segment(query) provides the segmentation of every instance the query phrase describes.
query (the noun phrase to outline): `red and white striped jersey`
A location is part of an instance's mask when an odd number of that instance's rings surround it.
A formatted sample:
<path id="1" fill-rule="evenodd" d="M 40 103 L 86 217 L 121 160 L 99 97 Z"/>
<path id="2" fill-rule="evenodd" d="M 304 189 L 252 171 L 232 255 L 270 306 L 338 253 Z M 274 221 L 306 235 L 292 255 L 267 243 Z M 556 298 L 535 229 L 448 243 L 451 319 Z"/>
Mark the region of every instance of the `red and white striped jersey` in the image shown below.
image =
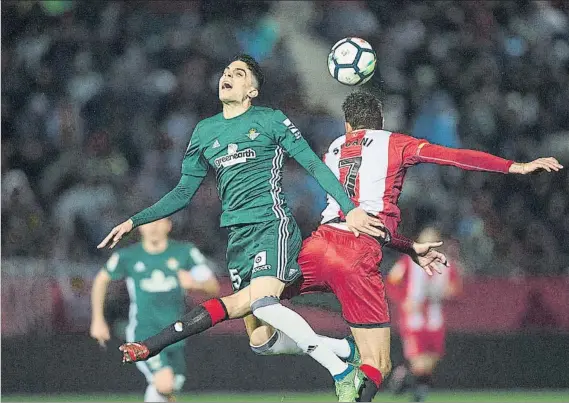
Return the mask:
<path id="1" fill-rule="evenodd" d="M 379 216 L 387 226 L 393 234 L 400 220 L 400 211 L 397 205 L 406 172 L 406 168 L 413 165 L 420 146 L 429 142 L 404 135 L 382 130 L 358 130 L 339 137 L 331 144 L 324 158 L 325 162 L 344 186 L 345 190 L 355 203 L 369 213 Z M 342 215 L 338 204 L 332 197 L 328 196 L 328 205 L 322 214 L 324 223 Z"/>
<path id="2" fill-rule="evenodd" d="M 339 137 L 333 141 L 324 157 L 324 161 L 340 181 L 355 204 L 370 213 L 379 217 L 391 232 L 395 233 L 400 220 L 400 210 L 397 205 L 402 188 L 407 168 L 419 163 L 430 163 L 455 166 L 461 169 L 507 173 L 513 162 L 482 152 L 471 150 L 453 149 L 432 144 L 423 139 L 419 139 L 403 134 L 380 130 L 356 130 Z M 328 195 L 328 205 L 322 214 L 324 223 L 338 217 L 342 218 L 342 213 L 337 202 Z"/>
<path id="3" fill-rule="evenodd" d="M 444 299 L 450 297 L 449 292 L 450 288 L 457 290 L 460 279 L 456 266 L 451 263 L 442 273 L 430 276 L 408 256 L 403 256 L 392 269 L 388 278 L 387 292 L 389 297 L 396 305 L 398 309 L 398 326 L 403 331 L 419 331 L 423 330 L 434 331 L 442 329 L 444 325 L 443 304 Z"/>

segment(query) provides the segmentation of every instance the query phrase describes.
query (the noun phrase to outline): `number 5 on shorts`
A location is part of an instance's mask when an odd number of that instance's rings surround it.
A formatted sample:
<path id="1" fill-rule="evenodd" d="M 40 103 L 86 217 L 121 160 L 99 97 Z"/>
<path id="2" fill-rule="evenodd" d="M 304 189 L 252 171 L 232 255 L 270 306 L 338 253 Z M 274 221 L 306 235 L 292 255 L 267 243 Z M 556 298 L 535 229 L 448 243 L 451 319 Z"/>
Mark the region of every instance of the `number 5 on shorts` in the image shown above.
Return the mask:
<path id="1" fill-rule="evenodd" d="M 235 291 L 239 290 L 242 282 L 242 280 L 238 273 L 238 270 L 236 269 L 229 269 L 230 278 L 232 283 L 233 288 Z"/>

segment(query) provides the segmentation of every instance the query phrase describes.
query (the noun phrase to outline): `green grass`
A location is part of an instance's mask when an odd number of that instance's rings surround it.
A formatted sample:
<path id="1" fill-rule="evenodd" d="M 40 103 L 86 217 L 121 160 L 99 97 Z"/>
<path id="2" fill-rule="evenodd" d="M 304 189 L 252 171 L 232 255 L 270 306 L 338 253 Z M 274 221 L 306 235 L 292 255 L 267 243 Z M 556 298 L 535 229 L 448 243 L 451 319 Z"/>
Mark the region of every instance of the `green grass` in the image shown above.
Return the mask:
<path id="1" fill-rule="evenodd" d="M 569 390 L 550 390 L 546 389 L 542 391 L 538 390 L 474 391 L 433 391 L 430 395 L 428 401 L 437 402 L 569 402 Z M 185 393 L 178 396 L 177 402 L 321 402 L 328 402 L 335 401 L 335 396 L 331 393 L 303 393 L 285 392 L 255 393 L 238 393 L 220 392 L 218 393 L 205 393 L 193 394 Z M 2 395 L 2 402 L 85 402 L 89 401 L 106 402 L 141 402 L 144 395 L 140 394 L 117 394 L 77 395 Z M 380 402 L 409 402 L 409 395 L 395 397 L 388 393 L 379 393 L 375 401 Z"/>

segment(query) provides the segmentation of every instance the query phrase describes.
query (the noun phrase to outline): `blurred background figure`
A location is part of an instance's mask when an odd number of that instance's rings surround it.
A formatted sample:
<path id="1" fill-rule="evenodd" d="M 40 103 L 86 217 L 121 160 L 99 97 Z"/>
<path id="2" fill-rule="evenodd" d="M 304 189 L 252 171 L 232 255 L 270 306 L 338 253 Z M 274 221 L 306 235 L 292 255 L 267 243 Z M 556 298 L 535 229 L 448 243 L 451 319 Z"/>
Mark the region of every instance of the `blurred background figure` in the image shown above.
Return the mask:
<path id="1" fill-rule="evenodd" d="M 462 284 L 459 273 L 457 260 L 449 260 L 448 269 L 443 270 L 442 274 L 430 276 L 408 256 L 403 256 L 392 268 L 387 279 L 388 287 L 388 294 L 398 310 L 397 321 L 406 363 L 396 368 L 393 372 L 390 383 L 390 388 L 398 394 L 409 388 L 412 389 L 413 401 L 425 401 L 432 382 L 433 371 L 445 352 L 445 338 L 446 332 L 443 305 L 444 301 L 455 297 L 461 292 Z M 442 239 L 440 232 L 433 227 L 426 227 L 419 235 L 417 242 L 432 242 Z"/>
<path id="2" fill-rule="evenodd" d="M 201 252 L 193 244 L 179 242 L 169 239 L 168 235 L 172 227 L 171 220 L 167 218 L 140 226 L 141 242 L 115 252 L 96 276 L 91 292 L 92 312 L 90 335 L 104 347 L 109 339 L 111 333 L 105 318 L 104 308 L 108 285 L 113 280 L 120 280 L 126 278 L 130 299 L 129 323 L 126 329 L 126 341 L 133 341 L 148 337 L 161 330 L 182 315 L 185 311 L 185 291 L 204 292 L 209 297 L 216 297 L 219 293 L 219 284 Z M 186 379 L 186 358 L 184 352 L 185 340 L 166 348 L 159 354 L 144 362 L 135 364 L 145 377 L 148 383 L 144 397 L 144 402 L 166 402 L 174 398 L 174 394 L 180 391 Z"/>

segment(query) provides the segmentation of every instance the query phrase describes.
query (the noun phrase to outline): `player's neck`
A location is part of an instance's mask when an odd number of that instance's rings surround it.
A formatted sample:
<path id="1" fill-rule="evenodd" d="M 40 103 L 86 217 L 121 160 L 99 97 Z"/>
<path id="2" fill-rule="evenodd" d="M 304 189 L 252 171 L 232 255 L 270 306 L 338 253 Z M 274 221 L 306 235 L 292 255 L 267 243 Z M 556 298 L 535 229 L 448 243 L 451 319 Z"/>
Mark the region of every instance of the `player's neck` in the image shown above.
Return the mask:
<path id="1" fill-rule="evenodd" d="M 142 246 L 145 251 L 146 252 L 150 254 L 158 254 L 164 252 L 168 247 L 168 239 L 163 239 L 165 240 L 161 240 L 154 242 L 146 240 L 142 240 Z"/>
<path id="2" fill-rule="evenodd" d="M 226 119 L 231 119 L 241 115 L 245 113 L 251 106 L 251 102 L 247 99 L 246 101 L 242 102 L 223 102 L 223 117 Z"/>

